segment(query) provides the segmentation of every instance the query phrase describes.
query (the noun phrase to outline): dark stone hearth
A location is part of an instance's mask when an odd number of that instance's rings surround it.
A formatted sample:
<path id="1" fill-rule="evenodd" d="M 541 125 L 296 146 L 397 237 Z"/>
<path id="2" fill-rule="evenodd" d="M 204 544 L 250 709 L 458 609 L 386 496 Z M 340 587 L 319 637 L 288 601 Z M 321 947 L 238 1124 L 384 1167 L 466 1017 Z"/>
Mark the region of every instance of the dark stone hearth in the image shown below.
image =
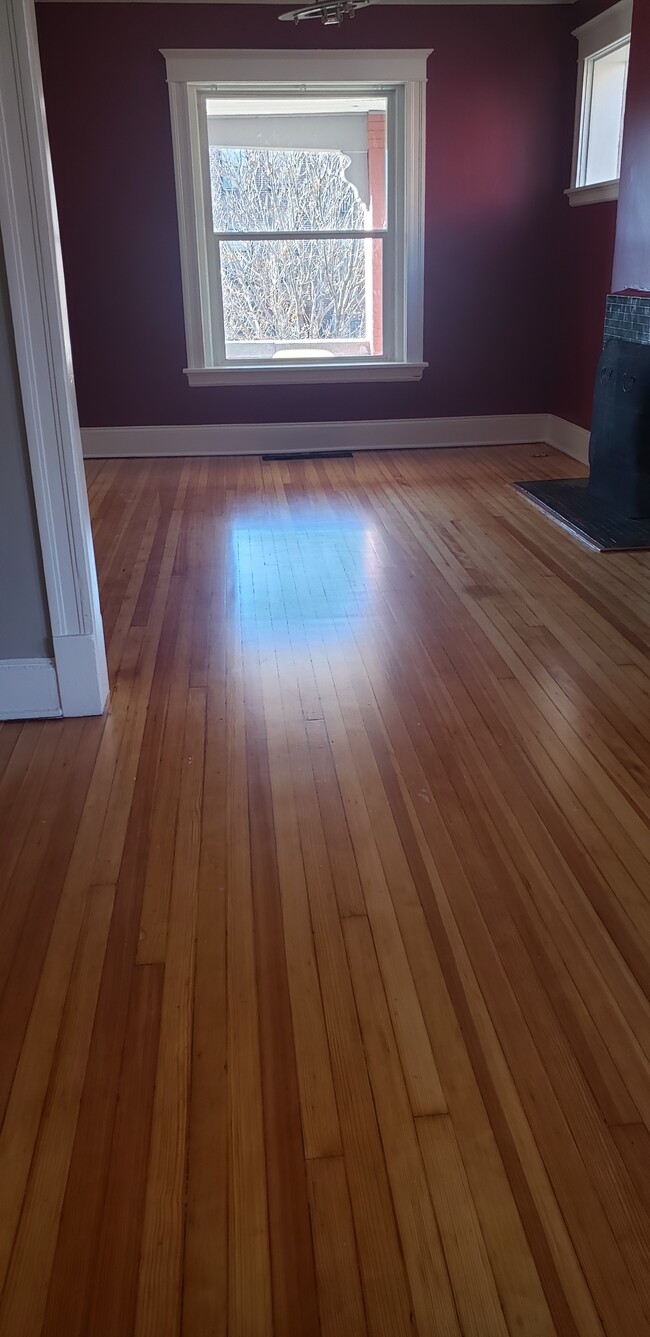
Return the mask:
<path id="1" fill-rule="evenodd" d="M 580 479 L 524 482 L 515 485 L 525 496 L 600 552 L 611 551 L 641 551 L 650 550 L 650 520 L 631 520 L 617 515 L 589 490 L 587 478 Z"/>

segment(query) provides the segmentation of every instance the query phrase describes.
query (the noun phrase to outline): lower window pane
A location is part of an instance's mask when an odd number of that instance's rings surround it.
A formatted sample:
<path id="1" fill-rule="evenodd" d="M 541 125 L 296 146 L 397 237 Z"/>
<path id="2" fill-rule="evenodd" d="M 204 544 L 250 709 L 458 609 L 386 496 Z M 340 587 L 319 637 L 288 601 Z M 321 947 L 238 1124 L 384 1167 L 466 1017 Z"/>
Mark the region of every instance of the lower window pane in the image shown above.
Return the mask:
<path id="1" fill-rule="evenodd" d="M 382 355 L 382 239 L 359 239 L 326 238 L 314 240 L 219 241 L 225 337 L 227 359 L 292 360 L 318 360 L 333 357 L 353 358 Z"/>

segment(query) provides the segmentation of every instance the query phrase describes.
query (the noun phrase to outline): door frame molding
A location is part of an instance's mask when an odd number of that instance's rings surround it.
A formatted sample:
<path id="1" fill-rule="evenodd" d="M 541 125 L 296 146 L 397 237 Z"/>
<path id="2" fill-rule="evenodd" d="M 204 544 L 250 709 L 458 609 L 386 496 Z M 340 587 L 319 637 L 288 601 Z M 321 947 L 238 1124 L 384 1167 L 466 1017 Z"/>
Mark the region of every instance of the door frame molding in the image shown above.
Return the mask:
<path id="1" fill-rule="evenodd" d="M 64 716 L 102 713 L 108 693 L 108 677 L 91 528 L 73 376 L 63 270 L 49 148 L 33 0 L 0 0 L 0 226 L 5 256 L 16 349 L 61 708 Z"/>

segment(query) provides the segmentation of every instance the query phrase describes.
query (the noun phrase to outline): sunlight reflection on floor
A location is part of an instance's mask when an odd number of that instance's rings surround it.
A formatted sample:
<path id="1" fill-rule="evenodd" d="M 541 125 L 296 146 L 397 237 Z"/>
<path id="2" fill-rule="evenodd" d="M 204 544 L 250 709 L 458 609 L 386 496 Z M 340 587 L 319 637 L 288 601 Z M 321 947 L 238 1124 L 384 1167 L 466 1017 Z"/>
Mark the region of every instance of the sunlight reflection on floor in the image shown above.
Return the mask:
<path id="1" fill-rule="evenodd" d="M 288 521 L 271 514 L 266 522 L 257 515 L 253 523 L 233 525 L 232 540 L 242 638 L 289 638 L 293 644 L 315 634 L 319 640 L 351 633 L 351 624 L 369 614 L 377 563 L 372 527 L 347 511 L 338 516 L 301 516 Z"/>

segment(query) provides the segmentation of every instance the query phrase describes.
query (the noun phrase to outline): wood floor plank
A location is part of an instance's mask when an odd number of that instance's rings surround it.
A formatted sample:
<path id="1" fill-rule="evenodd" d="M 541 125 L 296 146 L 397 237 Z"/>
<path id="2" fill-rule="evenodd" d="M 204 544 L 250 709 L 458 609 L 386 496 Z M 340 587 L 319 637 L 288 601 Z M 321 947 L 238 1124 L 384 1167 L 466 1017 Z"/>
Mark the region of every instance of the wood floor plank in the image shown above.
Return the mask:
<path id="1" fill-rule="evenodd" d="M 0 1309 L 0 1332 L 7 1335 L 22 1332 L 27 1337 L 35 1337 L 41 1330 L 71 1154 L 73 1146 L 108 933 L 113 908 L 115 887 L 93 887 L 88 900 L 85 920 L 67 1002 L 56 1062 L 53 1067 L 48 1097 L 43 1115 Z"/>
<path id="2" fill-rule="evenodd" d="M 42 726 L 24 730 L 23 737 L 9 753 L 0 789 L 4 789 L 4 799 L 0 792 L 0 820 L 5 837 L 0 848 L 0 905 L 2 905 L 13 872 L 34 819 L 34 813 L 56 753 L 59 739 L 57 730 Z M 18 785 L 13 782 L 13 770 L 20 779 Z M 25 750 L 29 754 L 29 763 L 25 765 Z"/>
<path id="3" fill-rule="evenodd" d="M 266 1337 L 273 1333 L 270 1248 L 260 1053 L 260 1037 L 255 956 L 250 839 L 248 828 L 248 800 L 245 731 L 240 647 L 231 631 L 229 638 L 227 665 L 226 808 L 228 993 L 229 1157 L 229 1246 L 228 1321 L 233 1337 L 247 1337 L 254 1332 Z"/>
<path id="4" fill-rule="evenodd" d="M 167 927 L 182 767 L 183 747 L 190 673 L 192 601 L 184 598 L 180 611 L 177 638 L 171 665 L 171 681 L 166 708 L 165 724 L 158 761 L 158 781 L 155 790 L 151 824 L 151 841 L 144 886 L 137 960 L 139 964 L 165 962 Z M 182 572 L 174 576 L 178 591 L 183 586 Z"/>
<path id="5" fill-rule="evenodd" d="M 501 1001 L 508 1009 L 511 1022 L 504 1027 L 502 1018 L 497 1021 L 499 1034 L 510 1049 L 510 1023 L 524 1046 L 516 1055 L 510 1050 L 510 1068 L 516 1073 L 516 1093 L 508 1088 L 505 1061 L 488 1016 L 485 999 L 493 993 L 485 984 L 485 971 L 496 965 L 495 959 L 483 969 L 480 964 L 480 953 L 492 954 L 486 940 L 474 956 L 475 976 L 442 884 L 437 878 L 437 897 L 457 965 L 462 975 L 464 987 L 472 996 L 474 1018 L 480 1027 L 481 1045 L 495 1071 L 499 1068 L 499 1099 L 515 1099 L 510 1114 L 510 1130 L 524 1140 L 525 1152 L 523 1161 L 529 1188 L 537 1195 L 545 1189 L 545 1176 L 535 1140 L 539 1139 L 561 1207 L 573 1218 L 569 1229 L 576 1242 L 578 1256 L 612 1333 L 625 1332 L 626 1326 L 643 1324 L 639 1303 L 608 1221 L 554 1098 L 544 1066 L 528 1042 L 510 997 L 506 977 L 499 974 Z M 597 1320 L 579 1272 L 561 1215 L 552 1199 L 544 1203 L 543 1216 L 547 1230 L 553 1224 L 548 1241 L 559 1276 L 572 1275 L 572 1282 L 559 1296 L 547 1290 L 551 1302 L 569 1303 L 588 1317 L 586 1331 L 594 1330 Z M 586 1210 L 590 1224 L 589 1231 L 578 1225 L 577 1218 Z M 553 1273 L 543 1273 L 547 1285 L 554 1281 Z M 411 807 L 409 813 L 417 828 L 417 819 Z M 512 1122 L 515 1111 L 519 1114 L 519 1124 Z M 541 1186 L 537 1182 L 536 1171 L 541 1171 Z M 538 1080 L 531 1079 L 531 1063 Z M 545 1110 L 540 1114 L 540 1098 Z M 472 927 L 466 917 L 465 928 Z M 530 1125 L 521 1120 L 521 1112 Z"/>
<path id="6" fill-rule="evenodd" d="M 151 1138 L 140 1260 L 135 1328 L 136 1334 L 172 1335 L 178 1332 L 182 1303 L 181 1287 L 184 1234 L 188 1108 L 192 1030 L 198 874 L 200 853 L 205 733 L 205 691 L 192 688 L 188 694 L 171 891 Z"/>
<path id="7" fill-rule="evenodd" d="M 311 1161 L 308 1168 L 309 1190 L 319 1298 L 320 1330 L 322 1337 L 363 1337 L 367 1332 L 357 1253 L 344 1161 L 340 1156 Z"/>
<path id="8" fill-rule="evenodd" d="M 119 726 L 114 730 L 110 727 L 115 721 L 107 720 L 56 913 L 0 1136 L 0 1219 L 3 1223 L 0 1238 L 0 1278 L 6 1274 L 11 1234 L 5 1233 L 16 1220 L 32 1157 L 83 917 L 91 874 L 111 789 L 119 746 Z M 120 838 L 124 842 L 126 824 Z"/>
<path id="9" fill-rule="evenodd" d="M 296 795 L 301 794 L 300 829 L 327 1028 L 359 1256 L 369 1333 L 392 1337 L 411 1332 L 411 1304 L 377 1124 L 343 938 L 309 754 L 304 723 L 289 725 L 289 743 Z M 283 696 L 289 691 L 288 675 L 282 674 Z"/>
<path id="10" fill-rule="evenodd" d="M 344 933 L 375 1099 L 394 1202 L 412 1292 L 416 1322 L 423 1333 L 450 1335 L 461 1332 L 439 1234 L 423 1168 L 414 1125 L 403 1080 L 369 924 L 365 917 L 349 917 L 344 924 Z"/>
<path id="11" fill-rule="evenodd" d="M 122 794 L 119 807 L 126 825 L 114 909 L 86 1077 L 85 1090 L 69 1175 L 42 1333 L 66 1331 L 70 1336 L 83 1333 L 86 1327 L 109 1163 L 123 1046 L 135 958 L 156 766 L 168 690 L 161 664 L 159 674 L 154 674 L 137 770 L 130 791 Z M 145 639 L 159 645 L 178 538 L 178 525 L 170 523 Z M 164 665 L 164 647 L 160 658 Z"/>
<path id="12" fill-rule="evenodd" d="M 210 610 L 208 680 L 206 695 L 206 729 L 201 848 L 197 894 L 196 958 L 188 1138 L 187 1197 L 183 1266 L 182 1337 L 204 1332 L 207 1337 L 219 1337 L 228 1327 L 228 1046 L 226 908 L 226 840 L 225 615 L 226 591 L 221 556 L 214 552 L 215 578 Z"/>
<path id="13" fill-rule="evenodd" d="M 23 831 L 18 814 L 14 814 L 17 839 L 15 852 L 10 864 L 11 875 L 2 898 L 3 934 L 0 943 L 0 999 L 4 993 L 12 966 L 44 869 L 63 836 L 60 818 L 63 790 L 72 788 L 74 781 L 72 763 L 83 737 L 83 726 L 76 720 L 72 731 L 62 731 L 60 725 L 41 739 L 39 750 L 43 758 L 45 770 L 41 782 L 45 783 L 48 773 L 59 773 L 59 786 L 48 785 L 38 804 L 38 821 L 29 823 Z M 12 814 L 7 813 L 7 829 L 11 832 Z M 12 842 L 9 836 L 6 844 L 11 847 Z"/>
<path id="14" fill-rule="evenodd" d="M 574 819 L 584 823 L 585 835 L 612 868 L 615 880 L 619 881 L 626 870 L 639 888 L 647 885 L 650 873 L 644 846 L 647 832 L 639 822 L 637 813 L 621 800 L 575 730 L 561 726 L 556 730 L 543 729 L 536 721 L 530 728 L 530 737 L 540 739 L 534 753 L 543 769 L 553 764 L 570 793 L 573 806 L 577 797 L 581 810 L 574 808 Z M 517 710 L 528 718 L 536 713 L 536 703 L 529 677 L 530 670 L 522 658 L 522 645 L 516 644 L 506 622 L 486 604 L 475 599 L 472 590 L 466 591 L 464 569 L 460 563 L 453 565 L 453 556 L 436 534 L 431 521 L 418 519 L 400 498 L 394 497 L 395 510 L 421 541 L 425 550 L 444 575 L 463 607 L 469 610 L 486 638 L 503 656 L 513 669 L 514 679 L 509 688 Z M 630 828 L 631 840 L 627 840 L 619 827 L 620 819 Z M 608 813 L 607 802 L 612 804 L 614 812 Z M 605 841 L 601 835 L 605 829 L 608 835 Z"/>
<path id="15" fill-rule="evenodd" d="M 612 1135 L 621 1156 L 638 1188 L 639 1195 L 647 1212 L 650 1216 L 650 1132 L 646 1123 L 619 1125 L 612 1129 Z"/>
<path id="16" fill-rule="evenodd" d="M 436 702 L 451 718 L 452 737 L 458 738 L 457 720 L 474 715 L 475 723 L 466 749 L 465 777 L 475 793 L 480 786 L 479 806 L 489 810 L 493 818 L 492 829 L 497 839 L 505 824 L 516 840 L 508 839 L 507 858 L 515 860 L 524 883 L 535 887 L 534 906 L 548 928 L 547 947 L 556 957 L 555 942 L 568 970 L 567 988 L 578 984 L 586 1005 L 575 999 L 570 1012 L 564 1011 L 568 1026 L 586 1027 L 591 1033 L 590 1045 L 598 1045 L 597 1067 L 591 1064 L 590 1081 L 598 1085 L 601 1107 L 605 1110 L 613 1099 L 619 1101 L 619 1116 L 611 1108 L 612 1122 L 630 1115 L 630 1099 L 585 1009 L 597 1010 L 599 1031 L 617 1053 L 623 1036 L 625 1048 L 638 1045 L 637 1036 L 645 1031 L 650 1021 L 645 1000 L 633 984 L 595 916 L 590 915 L 580 886 L 550 845 L 536 809 L 523 795 L 514 776 L 509 776 L 502 752 L 494 745 L 489 730 L 466 697 L 461 706 L 450 699 L 446 683 L 442 683 Z M 639 1054 L 639 1065 L 628 1065 L 627 1075 L 634 1074 L 633 1087 L 644 1107 L 646 1099 L 647 1065 Z M 619 1003 L 612 995 L 610 980 L 617 977 L 619 993 L 632 1022 L 626 1028 Z M 532 897 L 521 898 L 528 915 L 532 909 Z M 487 783 L 498 776 L 501 784 Z M 566 885 L 566 895 L 557 895 Z"/>
<path id="17" fill-rule="evenodd" d="M 131 993 L 120 1079 L 117 1112 L 114 1128 L 96 1265 L 94 1270 L 88 1329 L 99 1337 L 108 1337 L 116 1332 L 132 1332 L 137 1299 L 138 1271 L 148 1168 L 163 986 L 163 968 L 157 964 L 136 968 Z"/>
<path id="18" fill-rule="evenodd" d="M 379 824 L 372 805 L 378 794 L 369 790 L 369 781 L 361 783 L 359 771 L 364 755 L 362 731 L 355 727 L 356 715 L 346 721 L 336 688 L 339 684 L 342 696 L 346 685 L 344 670 L 336 659 L 334 670 L 329 662 L 330 648 L 326 662 L 321 669 L 321 690 L 337 776 L 348 818 L 364 893 L 366 908 L 370 919 L 414 1113 L 422 1114 L 443 1112 L 446 1107 L 419 1002 L 407 960 L 375 832 Z"/>
<path id="19" fill-rule="evenodd" d="M 584 1107 L 578 1116 L 582 1129 L 591 1125 L 591 1104 L 583 1087 L 581 1095 L 574 1078 L 574 1066 L 561 1055 L 563 1041 L 562 1034 L 557 1030 L 554 1044 L 555 1021 L 549 1008 L 544 1019 L 544 1011 L 547 1007 L 546 997 L 538 990 L 535 1007 L 526 1013 L 533 1034 L 539 1019 L 548 1046 L 552 1053 L 550 1071 L 570 1086 L 564 1105 L 570 1124 L 583 1099 Z M 592 1174 L 610 1214 L 617 1218 L 617 1211 L 610 1199 L 609 1172 L 611 1145 L 606 1136 L 602 1138 L 597 1118 L 592 1126 L 592 1141 L 596 1150 Z M 535 971 L 528 964 L 517 967 L 514 962 L 515 940 L 513 936 L 509 944 L 503 936 L 500 945 L 500 959 L 510 965 L 510 978 L 526 1011 L 526 992 L 530 989 L 535 992 Z M 487 908 L 495 897 L 490 895 L 491 874 L 484 857 L 477 872 L 481 882 L 481 905 Z M 643 1286 L 642 1279 L 648 1268 L 642 1256 L 637 1261 L 631 1256 L 629 1260 L 631 1269 L 639 1269 L 639 1285 Z M 492 932 L 499 936 L 506 921 L 501 907 L 492 922 Z M 613 1177 L 624 1200 L 626 1196 L 625 1179 L 616 1170 Z M 621 1201 L 623 1220 L 629 1209 Z M 624 1240 L 627 1236 L 627 1230 L 622 1226 L 619 1232 Z M 559 1096 L 562 1101 L 562 1086 L 557 1082 Z M 475 804 L 475 817 L 480 811 L 480 806 Z M 583 1146 L 590 1147 L 591 1139 L 587 1139 Z M 639 1240 L 642 1253 L 646 1246 Z"/>
<path id="20" fill-rule="evenodd" d="M 450 1118 L 443 1116 L 417 1118 L 416 1125 L 426 1172 L 463 1333 L 467 1337 L 481 1337 L 486 1331 L 507 1336 L 507 1329 L 466 1175 Z"/>
<path id="21" fill-rule="evenodd" d="M 647 554 L 592 554 L 510 486 L 518 477 L 574 477 L 580 466 L 544 446 L 362 454 L 352 458 L 266 461 L 253 457 L 92 461 L 87 474 L 111 682 L 104 719 L 0 724 L 0 1333 L 15 1337 L 426 1337 L 650 1337 L 650 559 Z"/>
<path id="22" fill-rule="evenodd" d="M 280 892 L 283 910 L 283 926 L 300 1097 L 301 1117 L 306 1158 L 336 1156 L 341 1154 L 341 1140 L 314 943 L 286 735 L 282 720 L 282 701 L 275 657 L 265 675 L 262 688 L 269 750 L 269 769 Z"/>
<path id="23" fill-rule="evenodd" d="M 456 772 L 462 767 L 462 784 L 472 786 L 472 803 L 478 815 L 494 805 L 500 816 L 490 825 L 491 837 L 500 847 L 503 859 L 510 863 L 511 846 L 506 850 L 500 834 L 503 819 L 509 820 L 511 799 L 499 805 L 500 790 L 492 783 L 502 757 L 497 749 L 491 758 L 491 769 L 472 750 L 470 738 L 468 747 L 459 724 L 468 717 L 466 708 L 462 715 L 454 713 L 449 725 L 448 744 L 443 751 L 446 766 Z M 564 1008 L 565 1023 L 572 1027 L 575 1019 L 578 1029 L 573 1033 L 578 1049 L 581 1039 L 580 1025 L 590 1034 L 590 1044 L 597 1049 L 597 1060 L 589 1065 L 590 1080 L 599 1087 L 603 1106 L 609 1110 L 614 1122 L 621 1118 L 634 1118 L 634 1106 L 624 1087 L 604 1045 L 586 1009 L 579 998 L 574 998 L 571 1011 Z M 432 712 L 440 724 L 435 734 L 438 749 L 446 740 L 446 719 L 444 711 L 447 689 L 444 679 L 438 678 L 435 689 L 426 695 L 426 709 Z M 582 950 L 582 940 L 574 935 L 571 940 L 570 953 L 571 963 L 575 965 L 576 953 Z M 527 858 L 522 870 L 529 886 L 533 871 Z M 368 733 L 372 733 L 375 726 L 371 711 L 364 716 Z M 536 957 L 543 950 L 537 926 L 534 952 Z M 618 1036 L 622 1034 L 618 1011 L 611 1020 Z M 467 767 L 463 768 L 458 753 L 467 746 Z M 472 780 L 478 765 L 481 775 L 480 790 Z M 530 925 L 519 916 L 518 921 L 524 933 L 529 933 Z M 555 954 L 554 945 L 548 934 L 546 940 L 548 950 Z M 552 979 L 550 987 L 551 997 L 559 997 Z M 544 877 L 544 870 L 538 862 L 535 872 Z M 629 1031 L 626 1036 L 626 1044 L 635 1043 Z M 573 982 L 568 975 L 566 988 L 574 989 Z M 590 1059 L 590 1052 L 582 1042 L 582 1051 Z M 590 989 L 597 979 L 591 971 Z M 615 1103 L 616 1091 L 620 1091 L 619 1104 Z M 599 1019 L 607 1026 L 607 1015 Z M 643 1084 L 645 1077 L 639 1074 L 639 1081 Z M 529 904 L 532 898 L 527 894 L 526 900 Z M 554 932 L 558 923 L 554 920 Z M 520 908 L 517 901 L 515 911 Z"/>
<path id="24" fill-rule="evenodd" d="M 51 793 L 32 845 L 40 851 L 37 858 L 28 860 L 24 885 L 20 877 L 20 862 L 16 867 L 12 881 L 11 896 L 3 907 L 4 937 L 0 934 L 0 958 L 2 965 L 0 1021 L 3 1042 L 0 1058 L 0 1111 L 4 1112 L 26 1033 L 65 879 L 103 731 L 103 722 L 94 721 L 71 721 L 76 727 L 65 735 L 65 747 L 60 754 L 61 772 Z"/>
<path id="25" fill-rule="evenodd" d="M 324 720 L 308 721 L 306 728 L 311 761 L 339 909 L 341 914 L 364 914 L 366 908 L 353 846 L 350 836 Z"/>
<path id="26" fill-rule="evenodd" d="M 318 1323 L 315 1269 L 310 1224 L 295 1044 L 292 1031 L 290 992 L 273 814 L 273 802 L 266 740 L 259 739 L 253 725 L 256 700 L 263 713 L 260 687 L 254 662 L 245 675 L 245 690 L 250 709 L 246 743 L 249 784 L 249 815 L 257 981 L 260 1016 L 261 1060 L 273 1290 L 273 1309 L 275 1326 L 289 1337 L 318 1333 Z"/>
<path id="27" fill-rule="evenodd" d="M 14 722 L 5 721 L 0 724 L 0 739 L 2 743 L 0 778 L 0 816 L 4 822 L 11 806 L 25 783 L 30 762 L 40 738 L 48 727 L 41 721 Z"/>
<path id="28" fill-rule="evenodd" d="M 435 892 L 440 875 L 430 855 L 401 774 L 395 770 L 380 730 L 375 724 L 371 737 L 422 906 L 402 924 L 414 969 L 423 982 L 421 994 L 443 1076 L 444 1086 L 472 1185 L 474 1199 L 509 1322 L 516 1332 L 522 1323 L 521 1300 L 525 1296 L 526 1327 L 544 1334 L 554 1329 L 539 1285 L 541 1280 L 560 1332 L 598 1333 L 597 1316 L 542 1161 L 513 1087 L 494 1082 L 494 1057 L 484 1050 L 459 967 L 437 908 Z M 523 1220 L 540 1276 L 531 1267 L 520 1235 Z M 427 950 L 425 923 L 436 950 Z M 510 1191 L 514 1196 L 521 1219 L 512 1210 Z M 487 1133 L 482 1101 L 492 1124 Z M 504 1166 L 509 1180 L 508 1190 L 502 1183 Z M 417 794 L 423 777 L 420 772 L 414 785 Z M 481 1088 L 478 1102 L 474 1082 Z M 455 880 L 447 870 L 450 887 Z"/>

